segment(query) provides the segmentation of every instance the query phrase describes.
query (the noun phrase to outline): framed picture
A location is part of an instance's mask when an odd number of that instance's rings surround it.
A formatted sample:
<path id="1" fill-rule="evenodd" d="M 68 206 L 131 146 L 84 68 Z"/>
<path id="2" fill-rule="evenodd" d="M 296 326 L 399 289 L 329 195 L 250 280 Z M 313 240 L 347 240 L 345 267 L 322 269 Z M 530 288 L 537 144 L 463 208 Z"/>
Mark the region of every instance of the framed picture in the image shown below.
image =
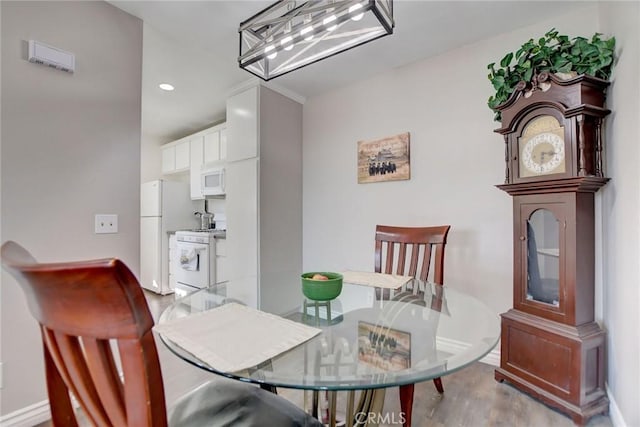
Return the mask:
<path id="1" fill-rule="evenodd" d="M 411 363 L 411 337 L 410 333 L 405 332 L 389 328 L 382 325 L 376 325 L 359 320 L 358 325 L 358 357 L 359 361 L 386 371 L 395 371 L 409 368 Z"/>
<path id="2" fill-rule="evenodd" d="M 408 132 L 372 141 L 358 141 L 358 183 L 367 183 L 387 181 L 404 180 L 410 179 L 410 137 Z"/>

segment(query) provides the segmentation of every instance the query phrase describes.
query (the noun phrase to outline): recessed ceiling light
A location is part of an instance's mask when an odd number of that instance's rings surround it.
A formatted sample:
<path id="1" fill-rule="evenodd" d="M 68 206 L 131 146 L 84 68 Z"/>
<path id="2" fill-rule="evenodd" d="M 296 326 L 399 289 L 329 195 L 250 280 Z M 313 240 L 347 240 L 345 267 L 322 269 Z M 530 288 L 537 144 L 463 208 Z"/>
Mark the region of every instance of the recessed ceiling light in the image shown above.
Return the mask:
<path id="1" fill-rule="evenodd" d="M 166 91 L 172 91 L 174 90 L 174 86 L 170 84 L 166 83 L 161 83 L 160 85 L 159 83 L 159 88 Z"/>

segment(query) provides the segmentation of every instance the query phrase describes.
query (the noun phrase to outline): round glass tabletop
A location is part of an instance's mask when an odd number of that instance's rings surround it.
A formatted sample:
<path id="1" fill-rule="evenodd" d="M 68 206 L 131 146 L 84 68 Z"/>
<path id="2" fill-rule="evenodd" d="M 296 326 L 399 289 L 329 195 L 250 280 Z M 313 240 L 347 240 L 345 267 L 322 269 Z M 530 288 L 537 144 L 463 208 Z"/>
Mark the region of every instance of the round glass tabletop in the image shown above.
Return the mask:
<path id="1" fill-rule="evenodd" d="M 415 383 L 443 376 L 458 370 L 482 358 L 494 348 L 500 337 L 499 316 L 473 296 L 442 286 L 414 280 L 409 290 L 397 291 L 345 283 L 339 297 L 328 302 L 301 301 L 301 309 L 282 317 L 318 328 L 322 331 L 309 340 L 254 367 L 238 372 L 227 372 L 209 364 L 180 346 L 160 332 L 160 338 L 171 351 L 184 360 L 210 372 L 239 380 L 278 387 L 314 390 L 354 390 L 375 389 Z M 227 297 L 226 287 L 222 285 L 197 291 L 173 302 L 161 315 L 158 324 L 165 324 L 176 319 L 238 301 Z M 219 346 L 234 345 L 228 342 L 218 342 Z M 206 339 L 216 340 L 215 335 Z"/>

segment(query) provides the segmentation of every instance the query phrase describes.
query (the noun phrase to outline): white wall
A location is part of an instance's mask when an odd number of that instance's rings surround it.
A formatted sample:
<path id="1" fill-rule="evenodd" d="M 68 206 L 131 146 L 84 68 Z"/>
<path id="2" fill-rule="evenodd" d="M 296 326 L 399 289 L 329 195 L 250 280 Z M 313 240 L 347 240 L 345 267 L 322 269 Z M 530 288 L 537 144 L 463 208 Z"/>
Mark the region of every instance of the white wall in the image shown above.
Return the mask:
<path id="1" fill-rule="evenodd" d="M 418 225 L 451 224 L 445 264 L 446 285 L 475 294 L 499 314 L 512 306 L 512 216 L 511 197 L 494 188 L 504 180 L 503 142 L 500 136 L 491 131 L 497 127 L 485 103 L 492 90 L 486 76 L 486 64 L 500 60 L 505 53 L 516 49 L 529 38 L 541 36 L 553 26 L 563 34 L 589 36 L 596 32 L 617 36 L 620 59 L 615 69 L 607 105 L 614 111 L 607 120 L 606 151 L 607 174 L 613 180 L 599 192 L 596 230 L 597 284 L 596 312 L 607 332 L 608 372 L 607 383 L 616 406 L 612 418 L 617 425 L 640 426 L 638 399 L 640 395 L 640 311 L 635 307 L 639 303 L 640 215 L 640 152 L 638 59 L 639 21 L 638 2 L 603 2 L 567 16 L 559 16 L 544 22 L 449 52 L 307 100 L 304 111 L 303 170 L 303 268 L 307 271 L 318 269 L 373 269 L 375 224 Z M 407 131 L 411 133 L 411 180 L 372 184 L 356 184 L 356 141 L 385 137 Z"/>
<path id="2" fill-rule="evenodd" d="M 162 161 L 161 150 L 160 148 L 162 144 L 155 138 L 142 135 L 141 140 L 141 161 L 140 182 L 142 183 L 155 180 L 162 178 Z"/>
<path id="3" fill-rule="evenodd" d="M 16 240 L 42 261 L 68 260 L 117 256 L 122 259 L 137 273 L 139 266 L 139 213 L 142 27 L 141 21 L 104 2 L 10 2 L 2 1 L 2 116 L 1 223 L 3 240 Z M 2 359 L 5 369 L 0 414 L 5 415 L 46 399 L 40 337 L 36 322 L 29 313 L 21 290 L 7 274 L 2 273 Z M 76 54 L 76 73 L 69 74 L 30 63 L 25 58 L 25 40 L 36 39 Z M 119 234 L 94 235 L 94 216 L 97 212 L 119 214 Z"/>
<path id="4" fill-rule="evenodd" d="M 560 16 L 546 22 L 474 44 L 382 74 L 374 78 L 307 100 L 304 111 L 304 218 L 304 269 L 346 269 L 373 270 L 375 224 L 414 226 L 452 224 L 446 251 L 445 264 L 445 284 L 477 295 L 497 313 L 503 312 L 512 306 L 512 198 L 493 186 L 504 182 L 504 147 L 502 137 L 492 131 L 498 126 L 485 102 L 493 91 L 487 77 L 487 64 L 501 59 L 506 52 L 514 51 L 530 37 L 541 35 L 554 26 L 563 33 L 589 35 L 597 30 L 597 8 L 589 7 L 569 16 Z M 411 180 L 358 185 L 356 171 L 356 141 L 375 139 L 408 131 L 411 135 Z"/>
<path id="5" fill-rule="evenodd" d="M 612 421 L 631 427 L 640 425 L 640 311 L 638 307 L 640 303 L 640 170 L 640 150 L 638 144 L 640 140 L 640 61 L 639 42 L 640 2 L 602 2 L 600 8 L 601 32 L 616 35 L 618 61 L 613 74 L 607 104 L 613 111 L 606 123 L 606 175 L 612 179 L 601 191 L 603 240 L 603 281 L 604 319 L 607 332 L 608 386 L 620 413 L 612 412 Z"/>
<path id="6" fill-rule="evenodd" d="M 2 161 L 2 119 L 1 121 L 2 113 L 2 104 L 0 101 L 0 242 L 3 242 L 2 225 L 2 199 L 1 195 L 2 181 L 2 167 L 1 169 Z M 0 273 L 0 323 L 2 318 L 2 302 L 3 298 L 2 291 L 2 273 Z M 2 91 L 2 60 L 0 54 L 0 95 Z M 0 363 L 2 359 L 2 328 L 0 324 Z M 3 412 L 1 407 L 2 403 L 2 388 L 0 385 L 0 414 Z M 0 35 L 2 30 L 2 9 L 0 6 Z M 0 375 L 2 374 L 4 366 L 0 365 Z"/>

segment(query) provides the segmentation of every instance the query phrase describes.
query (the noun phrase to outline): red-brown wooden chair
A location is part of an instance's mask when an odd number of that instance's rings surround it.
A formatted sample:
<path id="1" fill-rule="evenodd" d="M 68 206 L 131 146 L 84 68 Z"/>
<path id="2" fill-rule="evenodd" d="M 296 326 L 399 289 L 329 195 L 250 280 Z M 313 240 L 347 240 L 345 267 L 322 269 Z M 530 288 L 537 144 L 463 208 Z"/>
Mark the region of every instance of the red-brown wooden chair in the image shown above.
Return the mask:
<path id="1" fill-rule="evenodd" d="M 381 273 L 411 276 L 425 281 L 430 280 L 437 284 L 443 285 L 445 247 L 450 225 L 427 227 L 404 227 L 377 225 L 375 237 L 375 272 Z M 405 425 L 410 426 L 414 391 L 414 384 L 400 386 L 400 398 L 401 408 L 406 420 Z M 444 393 L 441 377 L 433 380 L 435 387 L 439 393 Z M 434 268 L 430 276 L 430 267 Z"/>
<path id="2" fill-rule="evenodd" d="M 48 395 L 54 426 L 75 427 L 78 423 L 70 395 L 76 398 L 91 425 L 123 427 L 161 427 L 169 425 L 208 426 L 226 425 L 321 426 L 319 422 L 291 403 L 276 395 L 244 383 L 213 381 L 197 388 L 178 401 L 168 420 L 166 409 L 162 375 L 152 329 L 154 323 L 139 283 L 124 263 L 116 259 L 44 264 L 38 263 L 24 248 L 13 242 L 6 242 L 1 249 L 2 265 L 15 277 L 25 293 L 30 311 L 40 324 L 43 344 Z M 123 373 L 118 372 L 113 345 L 116 345 Z"/>

